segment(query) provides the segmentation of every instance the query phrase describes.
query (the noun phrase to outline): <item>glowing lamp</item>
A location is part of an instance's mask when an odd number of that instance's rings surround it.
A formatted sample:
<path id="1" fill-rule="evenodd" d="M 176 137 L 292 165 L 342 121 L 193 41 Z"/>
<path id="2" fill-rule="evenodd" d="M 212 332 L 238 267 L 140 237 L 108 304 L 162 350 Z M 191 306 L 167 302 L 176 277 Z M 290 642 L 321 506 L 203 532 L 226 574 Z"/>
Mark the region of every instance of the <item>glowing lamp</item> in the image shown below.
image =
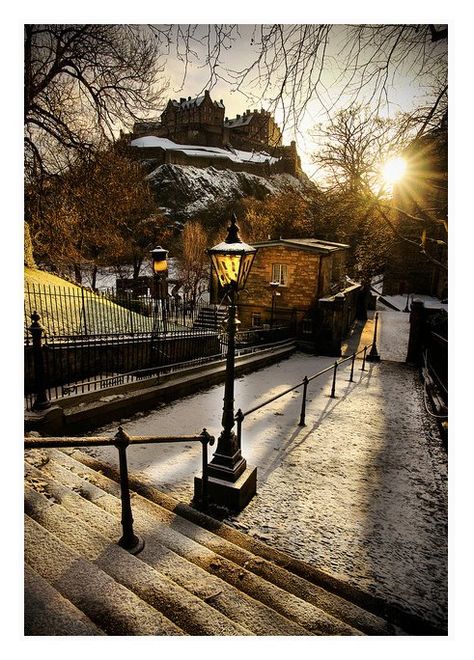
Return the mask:
<path id="1" fill-rule="evenodd" d="M 153 272 L 156 274 L 161 273 L 166 271 L 168 267 L 167 260 L 168 251 L 164 249 L 160 246 L 158 246 L 151 251 L 152 259 Z"/>
<path id="2" fill-rule="evenodd" d="M 226 239 L 222 242 L 207 251 L 219 281 L 222 287 L 231 288 L 235 290 L 240 290 L 244 287 L 256 253 L 256 249 L 246 243 L 242 242 L 238 234 L 238 227 L 236 224 L 236 216 L 233 214 Z"/>

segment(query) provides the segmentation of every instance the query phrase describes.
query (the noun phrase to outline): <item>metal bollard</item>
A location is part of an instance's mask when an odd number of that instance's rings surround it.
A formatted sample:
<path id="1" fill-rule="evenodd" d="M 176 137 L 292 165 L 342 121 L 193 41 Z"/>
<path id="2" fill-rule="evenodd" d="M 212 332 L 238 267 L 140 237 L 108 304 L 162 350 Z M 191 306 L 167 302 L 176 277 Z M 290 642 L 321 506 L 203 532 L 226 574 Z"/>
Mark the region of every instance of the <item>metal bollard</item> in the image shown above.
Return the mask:
<path id="1" fill-rule="evenodd" d="M 238 448 L 241 449 L 242 426 L 242 423 L 244 419 L 243 411 L 239 408 L 236 414 L 235 418 L 237 422 L 237 430 Z"/>
<path id="2" fill-rule="evenodd" d="M 306 399 L 307 391 L 308 381 L 309 383 L 307 376 L 305 376 L 303 380 L 303 388 L 302 403 L 300 417 L 299 426 L 306 426 L 305 421 Z"/>
<path id="3" fill-rule="evenodd" d="M 338 363 L 337 360 L 334 364 L 333 379 L 332 383 L 332 387 L 330 396 L 331 398 L 335 398 L 336 375 L 337 373 Z"/>
<path id="4" fill-rule="evenodd" d="M 118 544 L 132 554 L 136 555 L 144 548 L 144 541 L 134 533 L 128 478 L 127 458 L 126 451 L 129 444 L 129 437 L 120 426 L 117 433 L 114 437 L 114 443 L 118 450 L 119 454 L 120 484 L 121 493 L 122 513 L 121 519 L 123 534 Z"/>
<path id="5" fill-rule="evenodd" d="M 351 370 L 350 375 L 349 382 L 353 382 L 354 367 L 355 365 L 356 354 L 355 352 L 352 356 L 351 366 Z"/>
<path id="6" fill-rule="evenodd" d="M 365 366 L 367 350 L 367 346 L 364 347 L 363 356 L 363 361 L 361 369 L 363 371 L 365 371 Z"/>
<path id="7" fill-rule="evenodd" d="M 207 431 L 205 427 L 201 433 L 202 455 L 202 469 L 201 492 L 201 504 L 203 509 L 207 509 L 209 504 L 208 471 L 208 445 L 213 445 L 215 439 Z"/>
<path id="8" fill-rule="evenodd" d="M 376 362 L 380 361 L 380 356 L 378 352 L 376 342 L 377 338 L 378 316 L 378 311 L 375 315 L 375 319 L 374 334 L 372 346 L 368 356 L 366 360 Z"/>

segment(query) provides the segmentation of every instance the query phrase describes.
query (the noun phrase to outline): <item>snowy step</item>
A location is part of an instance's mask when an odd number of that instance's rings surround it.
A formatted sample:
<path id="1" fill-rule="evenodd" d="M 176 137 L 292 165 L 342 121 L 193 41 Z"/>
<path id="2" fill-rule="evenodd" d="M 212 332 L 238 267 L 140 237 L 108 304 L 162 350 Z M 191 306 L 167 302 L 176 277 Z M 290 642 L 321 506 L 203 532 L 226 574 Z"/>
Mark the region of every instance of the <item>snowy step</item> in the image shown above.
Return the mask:
<path id="1" fill-rule="evenodd" d="M 25 592 L 24 596 L 25 602 L 24 625 L 26 635 L 41 636 L 63 636 L 67 635 L 82 636 L 96 636 L 105 634 L 94 623 L 69 601 L 65 598 L 34 570 L 26 564 L 25 569 Z"/>
<path id="2" fill-rule="evenodd" d="M 193 326 L 197 328 L 205 328 L 217 330 L 221 327 L 225 320 L 227 315 L 226 309 L 211 307 L 204 307 L 200 309 L 198 316 L 194 322 Z"/>
<path id="3" fill-rule="evenodd" d="M 210 575 L 198 566 L 184 559 L 155 540 L 151 543 L 147 536 L 146 552 L 140 553 L 139 558 L 146 562 L 194 595 L 200 598 L 228 618 L 248 629 L 255 635 L 308 635 L 307 631 L 278 614 L 271 609 L 246 595 L 217 577 Z M 120 537 L 121 529 L 118 519 L 82 497 L 77 491 L 84 493 L 86 489 L 90 498 L 107 496 L 93 485 L 81 484 L 76 476 L 75 480 L 71 472 L 50 461 L 48 467 L 54 466 L 53 472 L 57 480 L 50 479 L 44 471 L 40 471 L 31 466 L 27 466 L 27 483 L 35 484 L 51 498 L 66 508 L 69 512 L 93 527 L 96 532 L 104 535 L 112 541 Z M 68 483 L 73 482 L 74 491 L 58 482 Z"/>
<path id="4" fill-rule="evenodd" d="M 142 498 L 134 496 L 132 502 L 136 532 L 145 538 L 145 548 L 152 548 L 156 543 L 161 543 L 188 561 L 197 565 L 211 573 L 217 569 L 219 577 L 254 599 L 258 600 L 298 625 L 298 630 L 293 628 L 293 634 L 361 634 L 349 626 L 338 621 L 329 615 L 246 571 L 246 569 L 229 562 L 161 522 L 155 516 L 144 514 L 141 509 Z M 115 491 L 117 484 L 92 471 L 91 477 L 95 486 L 92 493 L 95 503 L 119 518 L 121 509 L 119 500 L 113 495 L 108 497 L 104 494 L 98 497 L 96 485 L 108 486 L 110 490 Z M 85 497 L 91 493 L 91 489 L 77 482 L 76 486 Z M 72 467 L 70 458 L 59 451 L 54 457 L 60 459 L 59 453 L 64 457 L 64 462 Z M 86 478 L 85 467 L 81 466 L 82 476 Z M 139 556 L 147 557 L 145 550 Z M 47 469 L 53 469 L 48 462 Z"/>
<path id="5" fill-rule="evenodd" d="M 145 550 L 139 555 L 145 559 L 155 544 L 162 544 L 190 562 L 196 564 L 207 572 L 218 577 L 255 600 L 259 601 L 312 634 L 361 634 L 354 626 L 325 611 L 315 603 L 308 602 L 297 595 L 286 590 L 285 583 L 291 576 L 284 576 L 281 587 L 256 573 L 258 567 L 268 563 L 237 547 L 232 550 L 234 561 L 215 552 L 204 544 L 226 546 L 234 545 L 219 539 L 213 542 L 211 534 L 193 524 L 178 517 L 170 517 L 170 512 L 134 494 L 132 502 L 136 530 L 147 539 Z M 102 508 L 118 517 L 120 515 L 119 488 L 118 484 L 77 462 L 65 453 L 52 451 L 48 454 L 53 459 L 43 467 L 57 479 L 63 478 L 55 464 L 60 463 L 70 471 L 70 479 L 74 480 L 75 472 L 77 482 L 71 486 Z M 267 566 L 267 578 L 271 577 L 272 568 L 277 567 Z M 90 479 L 93 484 L 81 483 L 81 478 Z M 109 497 L 97 491 L 97 487 L 109 493 Z M 383 634 L 383 626 L 378 626 L 378 634 Z"/>
<path id="6" fill-rule="evenodd" d="M 27 511 L 30 516 L 69 547 L 110 575 L 117 583 L 122 584 L 144 601 L 171 620 L 186 632 L 193 635 L 247 635 L 252 634 L 244 628 L 232 623 L 225 617 L 216 612 L 202 600 L 197 598 L 165 576 L 98 533 L 58 504 L 34 490 L 27 489 L 25 499 Z"/>
<path id="7" fill-rule="evenodd" d="M 70 601 L 88 617 L 91 621 L 108 635 L 184 635 L 183 631 L 160 613 L 112 578 L 92 563 L 84 559 L 77 553 L 28 516 L 25 516 L 24 528 L 25 534 L 25 562 L 55 588 L 62 596 Z M 30 604 L 25 609 L 29 610 Z"/>
<path id="8" fill-rule="evenodd" d="M 318 571 L 307 565 L 302 565 L 304 576 L 308 575 L 309 579 L 284 568 L 292 562 L 291 558 L 240 532 L 184 504 L 180 504 L 171 497 L 146 484 L 138 477 L 130 475 L 131 487 L 143 496 L 140 500 L 140 511 L 143 509 L 163 524 L 204 546 L 220 557 L 228 559 L 235 565 L 240 566 L 298 597 L 355 628 L 368 634 L 385 635 L 404 634 L 399 628 L 351 601 L 345 595 L 336 593 L 341 586 L 338 580 L 332 582 L 328 575 L 318 575 Z M 115 477 L 114 469 L 79 451 L 74 451 L 73 457 L 89 468 L 89 472 L 80 472 L 84 477 L 93 479 L 95 484 L 110 493 L 119 496 L 118 484 L 104 475 Z M 64 463 L 73 458 L 62 453 L 57 456 Z M 219 575 L 218 564 L 210 571 Z M 106 474 L 97 475 L 98 468 Z M 75 462 L 70 462 L 71 469 Z"/>

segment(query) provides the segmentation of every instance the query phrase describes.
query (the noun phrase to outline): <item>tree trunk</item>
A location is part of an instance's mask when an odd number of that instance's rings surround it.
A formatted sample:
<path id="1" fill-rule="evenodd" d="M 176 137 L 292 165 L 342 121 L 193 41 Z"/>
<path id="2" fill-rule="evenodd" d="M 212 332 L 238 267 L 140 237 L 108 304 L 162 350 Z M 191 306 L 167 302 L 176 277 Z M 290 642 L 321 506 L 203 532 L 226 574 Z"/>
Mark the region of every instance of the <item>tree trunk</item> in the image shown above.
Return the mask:
<path id="1" fill-rule="evenodd" d="M 82 274 L 80 265 L 76 264 L 74 264 L 74 277 L 77 284 L 82 284 Z"/>
<path id="2" fill-rule="evenodd" d="M 134 282 L 137 282 L 139 276 L 140 270 L 143 260 L 142 258 L 135 258 L 133 261 L 133 278 Z"/>
<path id="3" fill-rule="evenodd" d="M 94 291 L 98 290 L 96 288 L 97 274 L 98 270 L 97 265 L 94 265 L 92 270 L 91 287 Z"/>

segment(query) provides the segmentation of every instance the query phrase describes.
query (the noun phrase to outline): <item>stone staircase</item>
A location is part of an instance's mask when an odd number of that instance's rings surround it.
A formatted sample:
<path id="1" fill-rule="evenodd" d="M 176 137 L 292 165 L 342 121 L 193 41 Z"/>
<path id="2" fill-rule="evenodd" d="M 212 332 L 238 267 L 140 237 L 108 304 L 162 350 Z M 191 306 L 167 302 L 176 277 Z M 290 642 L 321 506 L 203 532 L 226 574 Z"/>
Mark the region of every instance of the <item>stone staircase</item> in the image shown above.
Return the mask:
<path id="1" fill-rule="evenodd" d="M 215 305 L 200 307 L 199 313 L 193 324 L 193 327 L 199 329 L 204 329 L 217 331 L 224 327 L 225 327 L 225 321 L 227 317 L 227 307 L 219 307 Z"/>
<path id="2" fill-rule="evenodd" d="M 122 534 L 120 488 L 112 469 L 78 450 L 49 450 L 25 451 L 25 635 L 197 635 L 201 636 L 310 635 L 406 635 L 396 620 L 389 621 L 362 605 L 360 595 L 309 565 L 299 562 L 232 528 L 161 493 L 135 476 L 131 478 L 134 529 L 145 541 L 145 548 L 135 557 L 116 544 Z"/>

